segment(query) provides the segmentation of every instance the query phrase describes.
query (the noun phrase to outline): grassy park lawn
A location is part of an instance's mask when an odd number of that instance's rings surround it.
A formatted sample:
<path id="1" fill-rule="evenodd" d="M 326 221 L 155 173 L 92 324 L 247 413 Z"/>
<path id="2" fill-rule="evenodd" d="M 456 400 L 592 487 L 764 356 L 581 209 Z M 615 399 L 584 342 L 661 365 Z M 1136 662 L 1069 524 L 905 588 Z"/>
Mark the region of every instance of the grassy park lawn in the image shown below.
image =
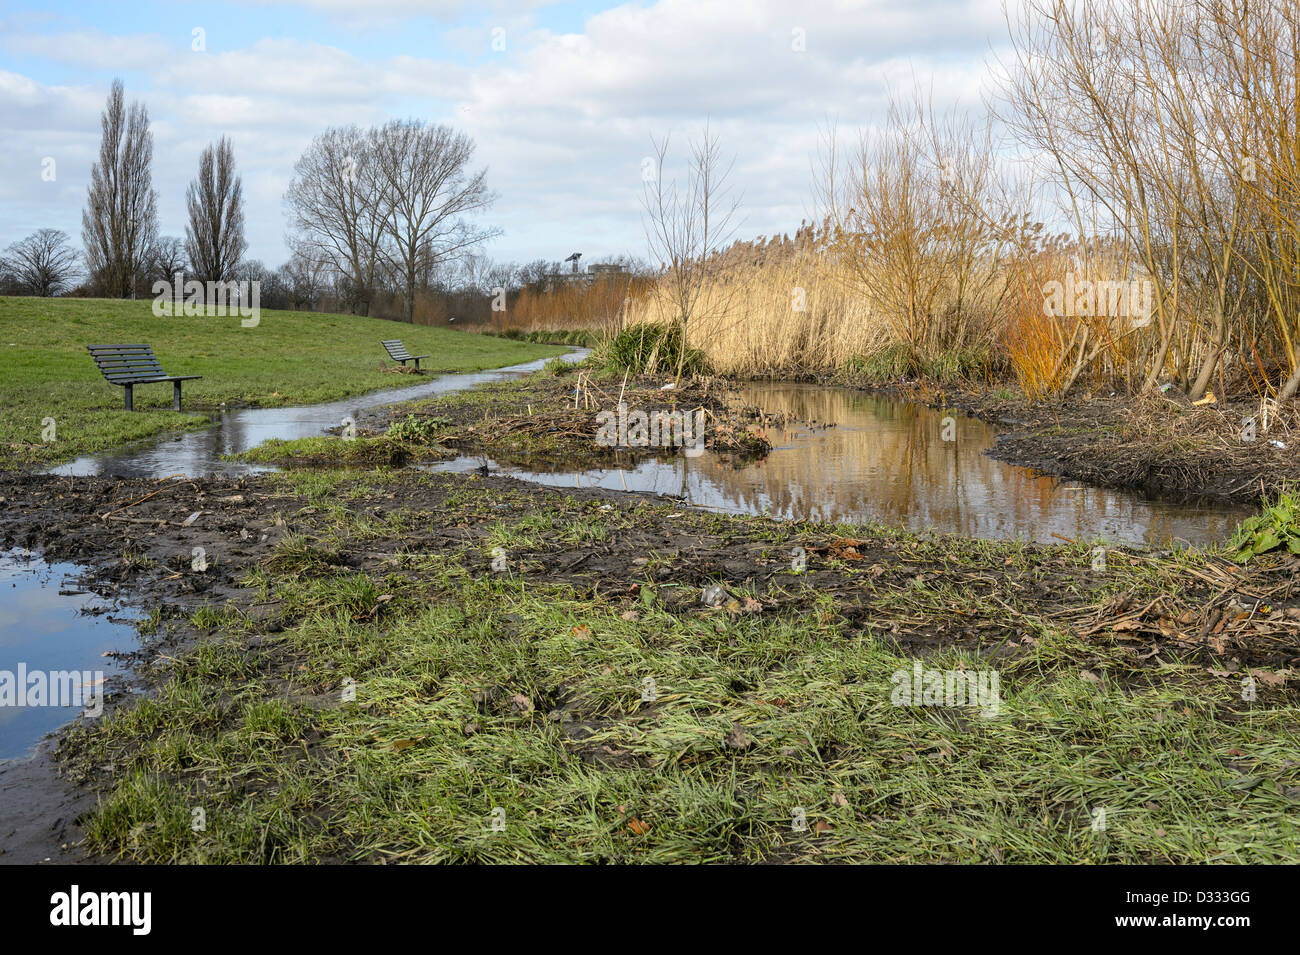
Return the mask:
<path id="1" fill-rule="evenodd" d="M 401 338 L 412 353 L 433 356 L 420 364 L 434 372 L 476 371 L 564 353 L 562 348 L 348 315 L 264 310 L 256 327 L 243 328 L 239 317 L 154 317 L 151 302 L 0 297 L 0 467 L 48 464 L 178 428 L 205 426 L 208 418 L 192 413 L 227 406 L 301 405 L 412 383 L 416 380 L 381 369 L 394 367 L 378 343 L 385 338 Z M 172 387 L 163 383 L 135 388 L 135 413 L 123 411 L 123 390 L 104 381 L 85 348 L 86 344 L 150 343 L 168 375 L 202 374 L 203 379 L 183 383 L 183 414 L 170 411 Z M 54 418 L 55 441 L 42 441 L 43 419 Z"/>

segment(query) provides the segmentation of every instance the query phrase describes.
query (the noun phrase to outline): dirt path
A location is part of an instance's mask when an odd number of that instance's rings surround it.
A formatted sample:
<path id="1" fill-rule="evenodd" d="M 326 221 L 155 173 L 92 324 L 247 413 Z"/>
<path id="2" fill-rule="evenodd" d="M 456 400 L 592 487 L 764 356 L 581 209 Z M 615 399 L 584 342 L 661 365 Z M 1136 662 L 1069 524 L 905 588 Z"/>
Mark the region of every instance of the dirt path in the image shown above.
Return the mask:
<path id="1" fill-rule="evenodd" d="M 30 757 L 0 764 L 0 865 L 71 864 L 88 861 L 80 844 L 84 835 L 76 820 L 95 805 L 94 794 L 88 788 L 75 786 L 60 774 L 52 752 L 52 744 L 46 742 Z"/>

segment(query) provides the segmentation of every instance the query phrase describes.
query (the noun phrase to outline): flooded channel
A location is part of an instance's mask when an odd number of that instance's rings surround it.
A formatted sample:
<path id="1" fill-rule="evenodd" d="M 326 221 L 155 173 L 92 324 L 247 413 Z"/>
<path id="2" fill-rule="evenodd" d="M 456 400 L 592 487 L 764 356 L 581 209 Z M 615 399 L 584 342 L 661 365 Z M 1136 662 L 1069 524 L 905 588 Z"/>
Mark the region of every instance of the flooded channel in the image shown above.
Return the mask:
<path id="1" fill-rule="evenodd" d="M 430 466 L 435 471 L 468 472 L 484 467 L 541 484 L 670 494 L 689 504 L 728 513 L 769 515 L 780 519 L 886 523 L 980 538 L 1020 538 L 1041 542 L 1081 539 L 1137 544 L 1210 543 L 1224 539 L 1250 510 L 1220 503 L 1154 498 L 1131 491 L 1106 490 L 1058 480 L 991 459 L 985 452 L 993 446 L 997 428 L 982 421 L 860 391 L 807 384 L 753 383 L 740 387 L 740 400 L 801 424 L 769 432 L 775 449 L 761 460 L 741 464 L 711 453 L 637 462 L 603 469 L 555 470 L 471 455 Z M 239 410 L 215 415 L 213 428 L 175 435 L 132 448 L 81 458 L 52 471 L 64 475 L 115 475 L 159 478 L 171 475 L 236 474 L 268 469 L 222 459 L 223 455 L 245 451 L 273 438 L 288 440 L 321 434 L 370 408 L 458 391 L 536 371 L 544 360 L 492 371 L 445 375 L 411 386 L 313 406 Z M 580 361 L 585 349 L 565 356 Z"/>
<path id="2" fill-rule="evenodd" d="M 857 522 L 874 521 L 980 538 L 1019 538 L 1048 543 L 1067 538 L 1163 546 L 1175 542 L 1202 544 L 1223 540 L 1250 511 L 1243 507 L 1211 503 L 1153 499 L 1136 493 L 1101 489 L 1057 480 L 994 460 L 985 453 L 994 443 L 997 428 L 982 421 L 906 402 L 846 389 L 800 384 L 749 384 L 740 390 L 741 401 L 807 423 L 787 430 L 769 429 L 774 448 L 766 458 L 740 466 L 716 454 L 643 461 L 618 468 L 547 472 L 472 455 L 430 466 L 431 470 L 468 471 L 482 467 L 552 486 L 594 487 L 676 495 L 691 505 L 735 514 L 762 514 L 782 519 Z"/>
<path id="3" fill-rule="evenodd" d="M 358 420 L 362 412 L 378 406 L 463 391 L 481 384 L 505 380 L 540 370 L 550 358 L 488 371 L 439 375 L 408 387 L 384 390 L 331 402 L 305 406 L 231 410 L 212 415 L 213 426 L 204 430 L 174 434 L 110 452 L 85 456 L 50 470 L 54 474 L 72 476 L 115 475 L 129 477 L 163 477 L 175 474 L 194 476 L 213 474 L 234 475 L 271 469 L 222 460 L 223 455 L 244 452 L 272 438 L 290 440 L 320 435 L 343 424 L 346 419 Z M 590 350 L 580 348 L 562 357 L 579 362 Z"/>

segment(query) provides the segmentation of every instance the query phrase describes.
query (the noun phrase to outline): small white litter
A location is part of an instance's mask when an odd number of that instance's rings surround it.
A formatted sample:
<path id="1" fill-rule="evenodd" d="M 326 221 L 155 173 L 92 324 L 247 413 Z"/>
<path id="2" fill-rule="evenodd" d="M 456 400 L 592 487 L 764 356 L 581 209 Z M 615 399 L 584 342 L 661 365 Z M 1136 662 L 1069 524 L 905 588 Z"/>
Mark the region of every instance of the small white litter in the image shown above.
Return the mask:
<path id="1" fill-rule="evenodd" d="M 718 584 L 712 584 L 704 589 L 701 602 L 707 606 L 720 606 L 725 603 L 729 596 L 725 588 Z"/>

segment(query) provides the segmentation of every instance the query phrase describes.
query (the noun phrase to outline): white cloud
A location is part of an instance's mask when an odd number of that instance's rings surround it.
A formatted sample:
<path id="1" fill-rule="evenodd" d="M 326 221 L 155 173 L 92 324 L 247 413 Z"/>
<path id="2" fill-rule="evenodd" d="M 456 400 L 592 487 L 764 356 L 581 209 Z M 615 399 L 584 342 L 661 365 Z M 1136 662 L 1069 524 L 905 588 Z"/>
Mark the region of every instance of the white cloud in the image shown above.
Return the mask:
<path id="1" fill-rule="evenodd" d="M 155 178 L 164 233 L 183 233 L 184 191 L 204 144 L 231 135 L 249 199 L 249 253 L 276 265 L 284 257 L 281 196 L 295 160 L 313 136 L 331 125 L 376 123 L 409 115 L 453 124 L 474 135 L 500 201 L 490 215 L 508 231 L 488 252 L 507 258 L 556 257 L 580 247 L 592 255 L 645 251 L 639 209 L 641 159 L 649 152 L 651 135 L 672 134 L 676 154 L 707 119 L 736 160 L 735 184 L 745 197 L 746 234 L 793 230 L 811 210 L 810 165 L 820 126 L 833 117 L 848 130 L 878 119 L 888 83 L 903 91 L 916 79 L 932 89 L 937 104 L 959 98 L 977 108 L 987 50 L 1001 43 L 1004 29 L 998 1 L 896 3 L 663 0 L 652 5 L 625 4 L 590 17 L 581 33 L 554 33 L 533 24 L 529 3 L 502 4 L 509 44 L 503 53 L 486 52 L 486 27 L 453 27 L 465 50 L 480 42 L 484 52 L 467 61 L 440 62 L 411 51 L 366 56 L 340 45 L 285 38 L 259 38 L 238 49 L 193 54 L 180 39 L 169 44 L 154 36 L 111 36 L 84 30 L 50 34 L 10 33 L 7 46 L 57 62 L 133 71 L 148 77 L 149 88 L 127 92 L 149 104 L 155 135 Z M 108 80 L 56 86 L 0 71 L 0 130 L 10 147 L 0 153 L 0 201 L 6 208 L 0 246 L 47 224 L 78 233 L 81 207 Z M 363 6 L 381 16 L 455 15 L 456 4 L 380 0 Z M 31 186 L 41 155 L 59 153 L 59 188 L 42 190 Z M 352 0 L 299 0 L 301 7 L 344 16 Z M 791 48 L 795 29 L 803 30 L 804 50 Z"/>
<path id="2" fill-rule="evenodd" d="M 335 18 L 351 28 L 374 30 L 418 18 L 431 18 L 438 21 L 450 22 L 469 12 L 478 12 L 510 17 L 552 4 L 557 0 L 369 0 L 360 4 L 353 0 L 236 0 L 242 5 L 257 7 L 294 7 Z"/>

